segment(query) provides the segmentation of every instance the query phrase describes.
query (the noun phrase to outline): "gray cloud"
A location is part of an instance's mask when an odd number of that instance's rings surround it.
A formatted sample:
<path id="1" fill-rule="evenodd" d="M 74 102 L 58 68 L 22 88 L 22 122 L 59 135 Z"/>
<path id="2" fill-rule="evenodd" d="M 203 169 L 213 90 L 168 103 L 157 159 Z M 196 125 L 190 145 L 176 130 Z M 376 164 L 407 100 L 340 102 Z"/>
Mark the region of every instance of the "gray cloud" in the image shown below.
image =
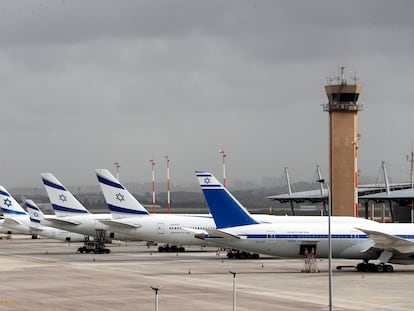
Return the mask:
<path id="1" fill-rule="evenodd" d="M 3 138 L 0 172 L 4 186 L 40 185 L 39 172 L 50 171 L 69 184 L 95 183 L 93 169 L 99 167 L 112 168 L 115 161 L 121 162 L 121 178 L 126 181 L 150 181 L 149 158 L 157 161 L 157 179 L 165 179 L 165 153 L 170 155 L 172 179 L 177 183 L 194 183 L 193 170 L 204 169 L 222 175 L 218 148 L 224 148 L 228 155 L 228 180 L 245 179 L 259 180 L 263 176 L 281 175 L 285 164 L 311 177 L 318 161 L 327 175 L 328 116 L 319 105 L 327 101 L 323 89 L 326 77 L 336 74 L 339 63 L 347 65 L 347 76 L 356 71 L 363 87 L 360 99 L 365 103 L 365 110 L 359 114 L 361 139 L 359 166 L 364 175 L 376 176 L 381 160 L 389 162 L 394 169 L 389 173 L 396 178 L 407 178 L 409 166 L 405 157 L 412 147 L 413 117 L 411 106 L 411 78 L 414 73 L 412 58 L 414 48 L 413 5 L 411 1 L 311 1 L 181 1 L 0 1 L 0 98 L 3 110 L 0 128 Z"/>

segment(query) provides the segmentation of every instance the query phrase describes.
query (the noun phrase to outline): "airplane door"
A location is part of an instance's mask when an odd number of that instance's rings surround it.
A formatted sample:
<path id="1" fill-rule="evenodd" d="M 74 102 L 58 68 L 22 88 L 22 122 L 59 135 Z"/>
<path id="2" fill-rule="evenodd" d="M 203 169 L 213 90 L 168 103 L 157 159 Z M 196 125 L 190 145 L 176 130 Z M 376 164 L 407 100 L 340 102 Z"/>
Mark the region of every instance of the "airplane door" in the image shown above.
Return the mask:
<path id="1" fill-rule="evenodd" d="M 164 232 L 164 223 L 158 223 L 157 226 L 157 233 L 160 234 L 164 234 L 165 230 Z"/>
<path id="2" fill-rule="evenodd" d="M 352 231 L 351 234 L 351 240 L 352 244 L 358 244 L 359 240 L 359 233 L 361 232 L 357 231 Z"/>
<path id="3" fill-rule="evenodd" d="M 276 235 L 274 231 L 268 231 L 267 234 L 267 242 L 271 243 L 276 241 Z"/>

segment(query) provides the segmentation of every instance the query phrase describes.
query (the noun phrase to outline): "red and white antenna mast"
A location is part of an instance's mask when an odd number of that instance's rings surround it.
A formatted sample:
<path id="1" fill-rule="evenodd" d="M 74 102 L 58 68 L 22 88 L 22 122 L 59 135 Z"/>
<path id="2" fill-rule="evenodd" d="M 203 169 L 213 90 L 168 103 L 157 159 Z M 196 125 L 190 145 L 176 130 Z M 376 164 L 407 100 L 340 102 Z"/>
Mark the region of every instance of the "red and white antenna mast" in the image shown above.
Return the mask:
<path id="1" fill-rule="evenodd" d="M 168 155 L 168 154 L 164 157 L 166 158 L 167 172 L 167 212 L 170 213 L 171 204 L 170 199 L 170 169 L 170 161 Z"/>
<path id="2" fill-rule="evenodd" d="M 120 166 L 119 162 L 116 162 L 114 163 L 115 167 L 116 177 L 119 182 L 119 170 Z"/>
<path id="3" fill-rule="evenodd" d="M 155 213 L 156 213 L 155 196 L 155 161 L 152 159 L 150 160 L 152 172 L 152 198 L 153 208 L 152 212 Z"/>
<path id="4" fill-rule="evenodd" d="M 410 178 L 411 188 L 414 188 L 414 153 L 412 150 L 408 156 L 407 154 L 407 159 L 410 163 L 411 164 L 410 171 Z"/>
<path id="5" fill-rule="evenodd" d="M 223 185 L 225 189 L 226 187 L 226 178 L 225 161 L 226 155 L 224 151 L 225 150 L 220 149 L 219 152 L 220 153 L 222 157 L 223 173 Z"/>

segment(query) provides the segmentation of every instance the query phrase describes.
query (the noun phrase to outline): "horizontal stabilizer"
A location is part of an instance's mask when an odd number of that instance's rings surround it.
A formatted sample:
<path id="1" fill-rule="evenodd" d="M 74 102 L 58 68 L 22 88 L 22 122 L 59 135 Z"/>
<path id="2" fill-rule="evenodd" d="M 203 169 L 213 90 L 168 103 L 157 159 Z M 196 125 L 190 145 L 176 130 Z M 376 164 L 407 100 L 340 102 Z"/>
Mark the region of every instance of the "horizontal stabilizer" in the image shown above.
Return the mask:
<path id="1" fill-rule="evenodd" d="M 241 239 L 241 237 L 216 229 L 206 229 L 210 236 L 219 237 L 229 239 Z"/>
<path id="2" fill-rule="evenodd" d="M 49 218 L 48 221 L 55 223 L 59 225 L 65 225 L 76 226 L 80 224 L 80 222 L 79 221 L 65 220 L 67 219 L 57 218 Z"/>
<path id="3" fill-rule="evenodd" d="M 368 235 L 375 243 L 374 247 L 377 248 L 391 251 L 395 250 L 401 253 L 409 253 L 414 252 L 414 243 L 406 239 L 397 236 L 382 232 L 378 231 L 365 229 L 361 228 L 355 228 L 361 231 Z"/>
<path id="4" fill-rule="evenodd" d="M 116 227 L 124 229 L 136 229 L 141 227 L 141 225 L 137 224 L 128 224 L 121 222 L 119 222 L 115 220 L 100 220 L 100 222 L 104 224 L 112 227 Z"/>
<path id="5" fill-rule="evenodd" d="M 43 231 L 44 230 L 38 227 L 36 227 L 30 226 L 29 228 L 31 232 L 35 233 L 39 233 Z"/>
<path id="6" fill-rule="evenodd" d="M 15 218 L 5 218 L 3 224 L 6 228 L 7 226 L 7 224 L 12 225 L 12 226 L 17 224 L 18 225 L 24 225 L 24 223 Z"/>

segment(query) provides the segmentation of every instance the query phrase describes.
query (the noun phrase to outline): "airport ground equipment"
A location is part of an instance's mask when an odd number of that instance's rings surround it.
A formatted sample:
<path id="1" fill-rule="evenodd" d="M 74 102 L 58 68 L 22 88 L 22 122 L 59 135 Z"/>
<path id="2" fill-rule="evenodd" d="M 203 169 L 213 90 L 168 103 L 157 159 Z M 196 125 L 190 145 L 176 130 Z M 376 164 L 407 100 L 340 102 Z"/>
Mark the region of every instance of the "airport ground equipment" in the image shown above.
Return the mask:
<path id="1" fill-rule="evenodd" d="M 78 252 L 83 253 L 107 254 L 110 253 L 110 249 L 105 247 L 105 237 L 106 231 L 101 229 L 96 229 L 96 233 L 97 239 L 95 240 L 89 240 L 89 238 L 85 238 L 84 245 L 78 248 Z"/>

